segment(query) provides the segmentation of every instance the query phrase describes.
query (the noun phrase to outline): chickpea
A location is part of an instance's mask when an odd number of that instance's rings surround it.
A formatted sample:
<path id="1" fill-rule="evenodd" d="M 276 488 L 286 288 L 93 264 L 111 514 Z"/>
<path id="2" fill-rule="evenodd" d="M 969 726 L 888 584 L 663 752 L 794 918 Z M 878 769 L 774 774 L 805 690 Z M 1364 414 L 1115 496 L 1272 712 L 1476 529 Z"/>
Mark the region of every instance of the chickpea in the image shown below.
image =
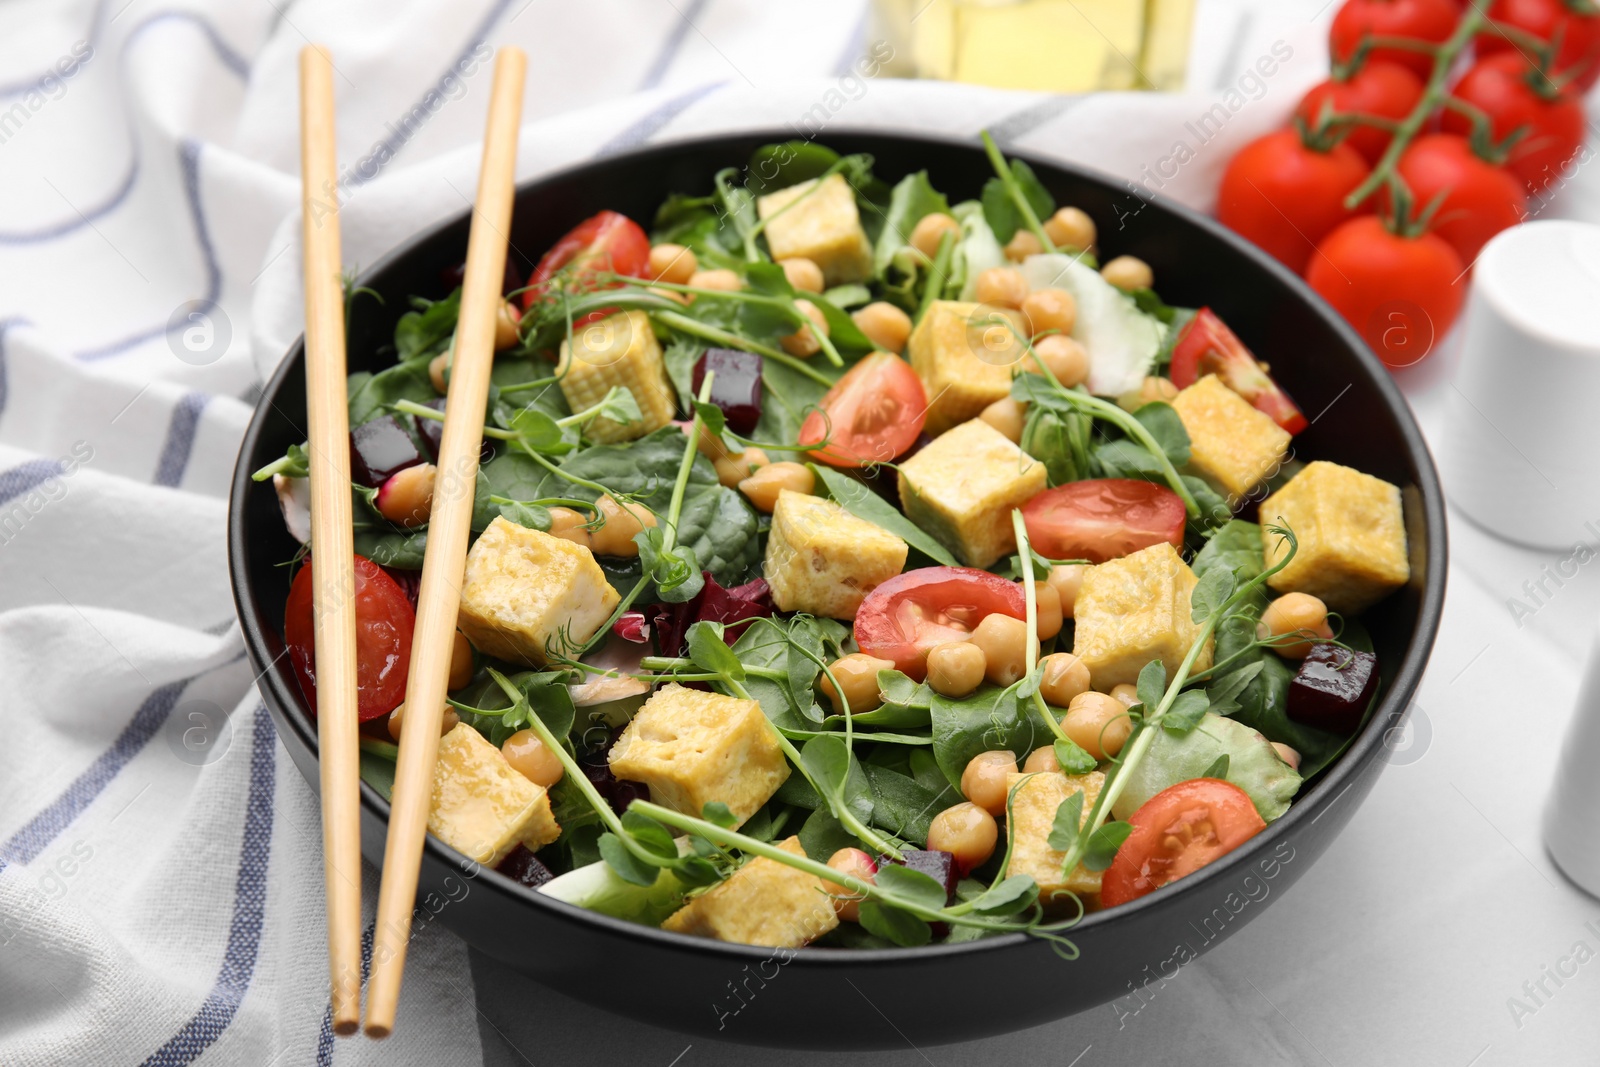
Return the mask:
<path id="1" fill-rule="evenodd" d="M 609 494 L 604 494 L 596 501 L 601 524 L 592 532 L 593 550 L 596 554 L 624 557 L 637 557 L 639 549 L 633 538 L 645 528 L 657 526 L 657 519 L 653 512 L 642 504 L 634 502 L 625 503 L 618 501 Z"/>
<path id="2" fill-rule="evenodd" d="M 971 642 L 983 651 L 986 661 L 985 678 L 994 685 L 1009 686 L 1023 677 L 1028 643 L 1037 649 L 1037 639 L 1028 633 L 1025 621 L 999 613 L 991 613 L 982 619 L 972 633 Z"/>
<path id="3" fill-rule="evenodd" d="M 739 483 L 737 487 L 757 510 L 770 515 L 775 509 L 780 492 L 785 489 L 809 495 L 815 487 L 815 477 L 809 468 L 802 464 L 789 461 L 781 461 L 763 466 Z"/>
<path id="4" fill-rule="evenodd" d="M 447 688 L 452 691 L 462 688 L 471 682 L 474 672 L 474 655 L 473 648 L 466 636 L 458 629 L 455 635 L 447 684 Z"/>
<path id="5" fill-rule="evenodd" d="M 390 736 L 397 744 L 401 739 L 405 705 L 403 701 L 389 715 L 387 721 L 387 729 Z M 441 737 L 460 723 L 459 717 L 453 707 L 446 704 L 443 710 L 441 721 Z"/>
<path id="6" fill-rule="evenodd" d="M 1009 261 L 1019 263 L 1033 255 L 1043 254 L 1044 248 L 1043 244 L 1033 232 L 1027 229 L 1019 228 L 1011 239 L 1003 248 L 1003 253 Z"/>
<path id="7" fill-rule="evenodd" d="M 1131 731 L 1131 721 L 1122 702 L 1107 694 L 1090 691 L 1078 695 L 1071 702 L 1061 724 L 1068 737 L 1098 761 L 1119 754 Z"/>
<path id="8" fill-rule="evenodd" d="M 692 302 L 692 295 L 690 294 L 657 286 L 646 287 L 647 292 L 665 299 L 671 300 L 684 306 L 689 306 Z"/>
<path id="9" fill-rule="evenodd" d="M 433 358 L 428 365 L 428 374 L 433 388 L 441 395 L 447 394 L 448 388 L 447 373 L 451 364 L 450 352 L 444 352 Z"/>
<path id="10" fill-rule="evenodd" d="M 1138 388 L 1118 397 L 1118 405 L 1129 412 L 1135 412 L 1146 404 L 1156 402 L 1170 402 L 1178 396 L 1179 389 L 1169 380 L 1159 376 L 1152 375 L 1146 377 Z"/>
<path id="11" fill-rule="evenodd" d="M 1025 406 L 1007 395 L 985 407 L 978 417 L 993 427 L 1014 444 L 1021 441 L 1026 410 Z"/>
<path id="12" fill-rule="evenodd" d="M 1046 234 L 1057 247 L 1065 249 L 1086 250 L 1094 245 L 1097 235 L 1095 223 L 1086 213 L 1075 207 L 1064 207 L 1057 210 L 1043 225 Z"/>
<path id="13" fill-rule="evenodd" d="M 948 852 L 953 856 L 959 873 L 964 876 L 988 860 L 993 853 L 998 837 L 998 827 L 994 816 L 978 805 L 969 802 L 956 805 L 941 812 L 932 819 L 926 844 L 928 849 Z"/>
<path id="14" fill-rule="evenodd" d="M 1033 342 L 1033 349 L 1039 360 L 1063 386 L 1071 388 L 1080 384 L 1087 378 L 1089 369 L 1089 357 L 1086 349 L 1076 340 L 1063 334 L 1049 334 Z M 1024 365 L 1025 369 L 1033 372 L 1039 365 L 1029 358 Z"/>
<path id="15" fill-rule="evenodd" d="M 1065 623 L 1059 595 L 1049 583 L 1035 581 L 1036 614 L 1036 632 L 1040 641 L 1048 640 L 1059 634 Z"/>
<path id="16" fill-rule="evenodd" d="M 736 488 L 738 483 L 751 476 L 755 470 L 771 462 L 762 449 L 751 447 L 735 455 L 726 455 L 713 461 L 721 485 L 730 488 Z"/>
<path id="17" fill-rule="evenodd" d="M 898 355 L 904 350 L 913 325 L 907 313 L 888 302 L 878 301 L 866 305 L 851 314 L 852 319 L 875 347 Z"/>
<path id="18" fill-rule="evenodd" d="M 915 226 L 908 240 L 911 245 L 930 260 L 935 257 L 944 234 L 950 233 L 953 240 L 959 240 L 961 235 L 961 224 L 949 214 L 935 212 L 924 216 Z"/>
<path id="19" fill-rule="evenodd" d="M 1272 746 L 1278 754 L 1293 770 L 1298 771 L 1301 761 L 1300 753 L 1289 745 L 1279 742 L 1271 742 Z"/>
<path id="20" fill-rule="evenodd" d="M 1305 640 L 1270 645 L 1281 657 L 1288 659 L 1303 659 L 1312 648 L 1313 638 L 1330 639 L 1334 636 L 1329 625 L 1326 605 L 1317 597 L 1305 593 L 1289 592 L 1271 602 L 1263 612 L 1257 628 L 1257 638 L 1263 640 L 1294 634 L 1305 636 Z"/>
<path id="21" fill-rule="evenodd" d="M 982 649 L 968 641 L 951 641 L 936 645 L 929 651 L 927 659 L 927 681 L 933 691 L 948 697 L 959 698 L 971 694 L 982 681 L 986 670 L 987 662 Z"/>
<path id="22" fill-rule="evenodd" d="M 1044 668 L 1041 679 L 1040 692 L 1047 704 L 1065 708 L 1078 696 L 1090 690 L 1091 676 L 1087 666 L 1072 653 L 1058 652 L 1045 657 L 1041 662 Z"/>
<path id="23" fill-rule="evenodd" d="M 818 689 L 831 700 L 836 714 L 846 714 L 846 702 L 850 715 L 874 710 L 882 704 L 882 695 L 879 689 L 877 677 L 879 671 L 895 669 L 893 661 L 858 652 L 845 655 L 831 664 L 832 679 L 826 672 L 819 675 Z M 836 678 L 842 694 L 833 685 Z"/>
<path id="24" fill-rule="evenodd" d="M 1136 686 L 1130 683 L 1124 683 L 1114 686 L 1108 694 L 1115 699 L 1125 707 L 1131 707 L 1140 702 Z"/>
<path id="25" fill-rule="evenodd" d="M 812 260 L 804 257 L 793 257 L 778 261 L 789 284 L 794 290 L 821 294 L 824 288 L 823 270 Z"/>
<path id="26" fill-rule="evenodd" d="M 1019 309 L 1029 294 L 1028 284 L 1021 271 L 1011 267 L 997 267 L 984 270 L 978 276 L 975 283 L 975 298 L 977 302 L 1012 309 Z"/>
<path id="27" fill-rule="evenodd" d="M 573 509 L 558 506 L 549 509 L 551 525 L 548 532 L 553 536 L 564 539 L 593 550 L 593 539 L 591 530 L 586 526 L 589 521 L 587 516 Z"/>
<path id="28" fill-rule="evenodd" d="M 735 272 L 728 269 L 715 269 L 711 270 L 696 270 L 689 279 L 688 284 L 695 288 L 734 292 L 743 288 L 742 278 Z"/>
<path id="29" fill-rule="evenodd" d="M 496 315 L 495 350 L 503 350 L 513 347 L 520 343 L 520 311 L 508 301 L 502 300 Z"/>
<path id="30" fill-rule="evenodd" d="M 1147 263 L 1136 257 L 1124 255 L 1114 258 L 1101 268 L 1101 274 L 1105 281 L 1117 288 L 1126 291 L 1151 288 L 1153 284 L 1153 271 Z"/>
<path id="31" fill-rule="evenodd" d="M 876 864 L 868 854 L 861 849 L 848 847 L 837 850 L 827 861 L 827 866 L 835 870 L 869 884 L 875 884 Z M 822 885 L 824 891 L 833 897 L 833 905 L 840 919 L 853 922 L 858 921 L 861 896 L 838 883 L 824 881 Z"/>
<path id="32" fill-rule="evenodd" d="M 809 358 L 821 349 L 821 345 L 816 334 L 818 331 L 824 337 L 829 336 L 829 329 L 823 312 L 808 300 L 795 300 L 795 307 L 809 320 L 809 324 L 800 326 L 796 331 L 780 339 L 780 344 L 788 354 L 803 358 Z"/>
<path id="33" fill-rule="evenodd" d="M 1070 292 L 1057 288 L 1046 288 L 1031 293 L 1022 301 L 1021 310 L 1029 322 L 1033 336 L 1055 332 L 1069 335 L 1076 322 L 1076 300 Z"/>
<path id="34" fill-rule="evenodd" d="M 968 762 L 961 777 L 961 793 L 971 802 L 994 816 L 1003 815 L 1006 809 L 1007 793 L 1007 775 L 1017 772 L 1018 765 L 1015 753 L 1007 750 L 995 750 L 979 753 Z"/>
<path id="35" fill-rule="evenodd" d="M 1056 591 L 1060 601 L 1064 618 L 1072 618 L 1075 608 L 1075 604 L 1083 576 L 1088 566 L 1081 564 L 1064 564 L 1053 566 L 1047 581 Z"/>
<path id="36" fill-rule="evenodd" d="M 564 777 L 564 767 L 558 757 L 553 753 L 536 732 L 529 728 L 518 731 L 505 740 L 501 747 L 502 754 L 508 763 L 530 781 L 546 788 L 552 787 Z"/>
<path id="37" fill-rule="evenodd" d="M 396 472 L 387 479 L 377 494 L 376 509 L 388 520 L 403 526 L 412 527 L 424 524 L 429 520 L 437 470 L 433 464 L 422 463 Z"/>
<path id="38" fill-rule="evenodd" d="M 651 248 L 648 263 L 648 275 L 651 280 L 680 285 L 689 284 L 698 270 L 698 259 L 693 251 L 681 245 L 664 242 Z"/>
<path id="39" fill-rule="evenodd" d="M 734 454 L 729 450 L 720 433 L 713 430 L 703 422 L 699 426 L 699 431 L 696 443 L 697 451 L 714 462 L 722 459 L 731 458 Z"/>
<path id="40" fill-rule="evenodd" d="M 1029 754 L 1022 768 L 1024 773 L 1054 773 L 1062 771 L 1052 745 L 1046 745 Z"/>

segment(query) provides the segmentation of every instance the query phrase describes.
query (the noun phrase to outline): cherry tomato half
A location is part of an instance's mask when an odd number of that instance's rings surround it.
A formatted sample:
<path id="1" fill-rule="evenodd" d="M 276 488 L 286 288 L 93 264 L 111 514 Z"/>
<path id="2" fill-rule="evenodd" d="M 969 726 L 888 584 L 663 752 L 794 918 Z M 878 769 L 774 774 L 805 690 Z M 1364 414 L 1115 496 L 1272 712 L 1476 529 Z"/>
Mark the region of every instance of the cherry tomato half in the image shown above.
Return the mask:
<path id="1" fill-rule="evenodd" d="M 863 653 L 894 661 L 896 668 L 920 682 L 926 675 L 926 654 L 935 645 L 946 641 L 966 640 L 982 618 L 995 612 L 1020 619 L 1027 618 L 1023 586 L 985 571 L 968 568 L 937 566 L 910 571 L 886 580 L 865 597 L 855 619 L 855 637 Z"/>
<path id="2" fill-rule="evenodd" d="M 597 273 L 607 272 L 634 277 L 644 277 L 647 268 L 650 246 L 648 236 L 636 223 L 616 211 L 603 210 L 575 227 L 553 245 L 540 260 L 531 275 L 522 299 L 525 310 L 542 296 L 552 278 L 560 271 L 570 266 L 576 275 L 572 287 L 577 291 L 598 288 L 590 279 Z"/>
<path id="3" fill-rule="evenodd" d="M 1487 13 L 1495 24 L 1523 30 L 1547 42 L 1560 40 L 1551 73 L 1558 78 L 1570 77 L 1581 93 L 1591 88 L 1600 80 L 1600 14 L 1583 14 L 1571 0 L 1494 0 Z M 1520 51 L 1524 46 L 1512 42 L 1505 34 L 1492 27 L 1478 37 L 1476 47 L 1480 56 Z"/>
<path id="4" fill-rule="evenodd" d="M 1305 430 L 1307 421 L 1296 405 L 1270 376 L 1253 354 L 1215 313 L 1207 307 L 1197 312 L 1184 329 L 1173 349 L 1170 378 L 1179 389 L 1186 388 L 1208 374 L 1217 374 L 1223 383 L 1292 434 Z"/>
<path id="5" fill-rule="evenodd" d="M 1490 117 L 1495 140 L 1502 140 L 1521 127 L 1528 131 L 1511 146 L 1505 166 L 1536 193 L 1574 167 L 1585 137 L 1585 116 L 1582 105 L 1570 91 L 1556 90 L 1515 51 L 1484 58 L 1467 71 L 1452 93 L 1455 97 L 1482 110 Z M 1446 131 L 1467 135 L 1473 126 L 1468 116 L 1446 109 L 1440 124 Z"/>
<path id="6" fill-rule="evenodd" d="M 1420 209 L 1443 196 L 1430 224 L 1430 230 L 1451 244 L 1466 265 L 1472 263 L 1486 242 L 1501 231 L 1519 223 L 1527 215 L 1527 198 L 1517 177 L 1475 155 L 1466 139 L 1452 134 L 1429 134 L 1418 138 L 1408 146 L 1398 161 L 1398 171 Z M 1387 203 L 1387 189 L 1380 195 Z"/>
<path id="7" fill-rule="evenodd" d="M 387 714 L 404 700 L 416 614 L 404 591 L 380 566 L 359 555 L 354 555 L 354 601 L 356 617 L 356 637 L 358 717 L 362 722 Z M 314 715 L 316 711 L 312 568 L 309 559 L 295 576 L 285 608 L 285 640 L 304 693 Z"/>
<path id="8" fill-rule="evenodd" d="M 800 444 L 815 444 L 831 436 L 827 448 L 811 453 L 812 458 L 837 467 L 862 467 L 874 463 L 891 461 L 911 447 L 925 426 L 927 399 L 920 380 L 908 364 L 898 356 L 885 352 L 875 352 L 862 359 L 832 386 L 802 424 L 798 440 Z"/>
<path id="9" fill-rule="evenodd" d="M 1030 542 L 1037 551 L 1051 559 L 1085 559 L 1098 564 L 1163 542 L 1182 547 L 1186 513 L 1182 499 L 1168 487 L 1134 479 L 1096 479 L 1068 483 L 1040 493 L 1024 504 L 1022 511 Z"/>
<path id="10" fill-rule="evenodd" d="M 1410 114 L 1424 93 L 1424 82 L 1414 71 L 1397 63 L 1368 60 L 1345 81 L 1329 79 L 1312 88 L 1301 101 L 1296 113 L 1314 128 L 1326 107 L 1341 114 L 1356 114 L 1398 121 Z M 1372 165 L 1376 164 L 1393 138 L 1390 131 L 1371 126 L 1351 126 L 1344 141 Z"/>
<path id="11" fill-rule="evenodd" d="M 1370 169 L 1362 156 L 1343 142 L 1322 153 L 1307 146 L 1297 130 L 1290 128 L 1271 133 L 1245 146 L 1230 162 L 1220 184 L 1217 213 L 1222 222 L 1297 272 L 1303 272 L 1318 242 L 1339 225 L 1368 207 L 1351 212 L 1342 201 L 1367 177 Z"/>
<path id="12" fill-rule="evenodd" d="M 1365 36 L 1401 37 L 1437 44 L 1449 38 L 1459 22 L 1461 10 L 1453 0 L 1346 0 L 1334 19 L 1330 29 L 1330 48 L 1335 62 L 1348 61 Z M 1423 78 L 1429 77 L 1435 58 L 1429 53 L 1399 48 L 1378 47 L 1368 52 L 1368 59 L 1380 59 L 1407 67 Z"/>
<path id="13" fill-rule="evenodd" d="M 1181 782 L 1158 793 L 1138 809 L 1128 821 L 1134 828 L 1102 877 L 1101 905 L 1111 907 L 1132 901 L 1193 872 L 1242 845 L 1266 827 L 1247 794 L 1234 785 L 1220 779 L 1204 778 Z"/>

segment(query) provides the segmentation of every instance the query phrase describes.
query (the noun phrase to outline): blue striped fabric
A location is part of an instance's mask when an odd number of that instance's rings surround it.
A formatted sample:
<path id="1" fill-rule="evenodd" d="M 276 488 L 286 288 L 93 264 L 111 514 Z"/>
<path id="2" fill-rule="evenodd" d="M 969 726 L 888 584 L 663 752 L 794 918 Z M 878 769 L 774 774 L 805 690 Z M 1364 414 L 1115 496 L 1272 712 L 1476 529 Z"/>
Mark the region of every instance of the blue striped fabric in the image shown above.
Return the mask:
<path id="1" fill-rule="evenodd" d="M 192 391 L 183 396 L 174 408 L 154 479 L 155 484 L 175 488 L 180 485 L 191 454 L 201 415 L 211 398 L 207 393 Z"/>
<path id="2" fill-rule="evenodd" d="M 58 461 L 37 459 L 23 463 L 0 474 L 0 506 L 31 491 L 50 479 L 58 476 L 64 471 Z"/>
<path id="3" fill-rule="evenodd" d="M 318 1039 L 316 1063 L 316 1067 L 331 1067 L 334 1039 L 330 1002 L 325 1010 Z M 363 934 L 361 945 L 361 968 L 363 986 L 369 977 L 375 927 L 375 922 L 367 925 Z"/>
<path id="4" fill-rule="evenodd" d="M 676 117 L 702 99 L 725 85 L 727 81 L 717 81 L 695 87 L 664 102 L 620 131 L 600 146 L 595 153 L 596 158 L 618 153 L 644 144 Z"/>
<path id="5" fill-rule="evenodd" d="M 53 70 L 41 74 L 26 76 L 16 81 L 0 84 L 0 100 L 23 95 L 44 88 L 48 79 L 55 75 Z M 90 27 L 83 39 L 92 47 L 98 38 L 108 0 L 98 0 L 95 10 L 90 20 Z"/>
<path id="6" fill-rule="evenodd" d="M 7 333 L 14 327 L 32 324 L 24 317 L 9 317 L 0 320 L 0 413 L 4 412 L 8 396 L 9 383 L 6 357 L 5 341 Z"/>
<path id="7" fill-rule="evenodd" d="M 638 86 L 639 91 L 653 89 L 659 86 L 678 55 L 688 34 L 694 27 L 694 21 L 708 4 L 709 0 L 692 0 L 686 10 L 678 9 L 679 18 Z"/>

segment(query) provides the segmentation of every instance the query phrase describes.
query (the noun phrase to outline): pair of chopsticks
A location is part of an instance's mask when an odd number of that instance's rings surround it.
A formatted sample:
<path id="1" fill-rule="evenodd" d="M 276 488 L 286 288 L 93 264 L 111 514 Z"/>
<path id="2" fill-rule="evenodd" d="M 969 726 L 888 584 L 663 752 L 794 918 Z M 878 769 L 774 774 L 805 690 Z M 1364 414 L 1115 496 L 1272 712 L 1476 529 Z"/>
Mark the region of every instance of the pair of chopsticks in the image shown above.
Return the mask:
<path id="1" fill-rule="evenodd" d="M 479 182 L 470 235 L 453 363 L 421 581 L 372 953 L 365 1033 L 382 1038 L 393 1032 L 427 823 L 463 574 L 509 234 L 526 59 L 520 48 L 504 47 L 496 58 Z M 350 485 L 346 363 L 332 62 L 325 48 L 309 44 L 300 55 L 307 396 L 309 429 L 318 729 L 333 1030 L 338 1035 L 352 1035 L 360 1025 L 361 958 L 359 785 L 352 509 Z"/>

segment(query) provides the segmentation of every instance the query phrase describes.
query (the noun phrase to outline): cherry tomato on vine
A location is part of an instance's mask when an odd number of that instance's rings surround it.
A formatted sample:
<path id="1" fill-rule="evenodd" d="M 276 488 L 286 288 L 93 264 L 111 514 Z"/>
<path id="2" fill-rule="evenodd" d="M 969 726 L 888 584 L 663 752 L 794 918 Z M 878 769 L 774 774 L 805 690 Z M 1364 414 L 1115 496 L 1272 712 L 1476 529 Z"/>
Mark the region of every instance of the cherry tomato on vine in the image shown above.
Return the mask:
<path id="1" fill-rule="evenodd" d="M 1369 208 L 1353 212 L 1345 207 L 1342 200 L 1366 178 L 1370 170 L 1360 154 L 1346 144 L 1335 144 L 1324 152 L 1308 146 L 1300 130 L 1292 127 L 1269 134 L 1245 146 L 1230 162 L 1220 184 L 1217 213 L 1220 220 L 1297 272 L 1303 272 L 1317 242 L 1343 222 Z"/>
<path id="2" fill-rule="evenodd" d="M 600 287 L 591 280 L 595 274 L 605 272 L 642 278 L 647 268 L 650 247 L 648 236 L 636 223 L 616 211 L 602 210 L 575 227 L 549 248 L 535 267 L 522 298 L 524 310 L 541 297 L 556 273 L 571 266 L 574 276 L 573 291 L 583 291 Z"/>
<path id="3" fill-rule="evenodd" d="M 1312 88 L 1299 103 L 1296 114 L 1314 129 L 1325 108 L 1343 114 L 1360 114 L 1397 122 L 1404 118 L 1416 107 L 1424 92 L 1424 82 L 1412 70 L 1399 64 L 1382 60 L 1369 60 L 1346 81 L 1330 79 Z M 1376 164 L 1392 140 L 1392 132 L 1372 126 L 1352 125 L 1344 141 L 1371 164 Z"/>
<path id="4" fill-rule="evenodd" d="M 1547 42 L 1561 40 L 1551 70 L 1556 78 L 1570 77 L 1580 91 L 1586 91 L 1600 81 L 1600 15 L 1591 8 L 1587 13 L 1582 10 L 1582 3 L 1571 0 L 1494 0 L 1488 10 L 1489 17 L 1496 23 L 1522 30 Z M 1495 28 L 1490 28 L 1480 35 L 1476 44 L 1480 56 L 1519 51 L 1519 45 Z"/>
<path id="5" fill-rule="evenodd" d="M 798 439 L 799 444 L 815 444 L 829 438 L 828 447 L 811 453 L 811 458 L 839 467 L 860 467 L 894 460 L 914 444 L 925 423 L 927 398 L 919 377 L 902 358 L 886 352 L 876 352 L 865 357 L 832 386 L 803 422 Z"/>
<path id="6" fill-rule="evenodd" d="M 357 717 L 363 722 L 391 712 L 404 699 L 416 615 L 403 589 L 380 567 L 361 555 L 354 555 L 354 601 L 356 620 Z M 315 676 L 312 565 L 308 559 L 295 576 L 285 607 L 285 641 L 303 692 L 314 714 L 317 706 Z"/>
<path id="7" fill-rule="evenodd" d="M 1570 92 L 1556 89 L 1544 76 L 1532 69 L 1521 55 L 1511 51 L 1479 60 L 1462 78 L 1451 95 L 1485 112 L 1490 118 L 1494 138 L 1501 141 L 1521 126 L 1529 131 L 1511 146 L 1505 166 L 1525 183 L 1530 191 L 1538 192 L 1573 166 L 1585 137 L 1585 117 L 1582 105 Z M 1472 130 L 1472 119 L 1458 111 L 1446 110 L 1440 123 L 1446 131 L 1467 134 Z"/>
<path id="8" fill-rule="evenodd" d="M 985 571 L 962 567 L 936 566 L 909 571 L 885 580 L 864 598 L 855 618 L 854 635 L 862 653 L 894 661 L 896 668 L 920 682 L 927 674 L 927 654 L 935 645 L 949 641 L 966 641 L 984 616 L 995 613 L 1025 619 L 1024 589 L 1020 584 Z"/>
<path id="9" fill-rule="evenodd" d="M 1330 32 L 1330 48 L 1335 62 L 1348 62 L 1365 36 L 1400 37 L 1436 44 L 1448 39 L 1460 20 L 1462 10 L 1451 0 L 1347 0 L 1333 20 Z M 1368 59 L 1379 59 L 1397 63 L 1410 69 L 1420 77 L 1427 78 L 1433 69 L 1434 57 L 1429 52 L 1393 47 L 1375 47 L 1367 55 Z"/>
<path id="10" fill-rule="evenodd" d="M 1417 210 L 1433 203 L 1442 193 L 1444 198 L 1430 221 L 1430 230 L 1451 244 L 1465 264 L 1471 264 L 1490 238 L 1523 220 L 1527 214 L 1527 198 L 1518 177 L 1476 155 L 1465 138 L 1451 134 L 1429 134 L 1419 137 L 1404 150 L 1396 169 L 1412 193 Z"/>
<path id="11" fill-rule="evenodd" d="M 1102 881 L 1101 904 L 1110 908 L 1134 900 L 1195 871 L 1244 844 L 1266 827 L 1248 795 L 1231 783 L 1214 777 L 1183 781 L 1156 794 L 1128 818 L 1134 829 L 1118 850 Z"/>
<path id="12" fill-rule="evenodd" d="M 1432 232 L 1409 236 L 1394 233 L 1375 215 L 1351 220 L 1327 236 L 1312 259 L 1306 275 L 1308 283 L 1362 335 L 1379 358 L 1392 369 L 1416 364 L 1430 353 L 1435 339 L 1447 332 L 1459 314 L 1465 296 L 1464 263 L 1448 242 Z"/>

